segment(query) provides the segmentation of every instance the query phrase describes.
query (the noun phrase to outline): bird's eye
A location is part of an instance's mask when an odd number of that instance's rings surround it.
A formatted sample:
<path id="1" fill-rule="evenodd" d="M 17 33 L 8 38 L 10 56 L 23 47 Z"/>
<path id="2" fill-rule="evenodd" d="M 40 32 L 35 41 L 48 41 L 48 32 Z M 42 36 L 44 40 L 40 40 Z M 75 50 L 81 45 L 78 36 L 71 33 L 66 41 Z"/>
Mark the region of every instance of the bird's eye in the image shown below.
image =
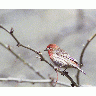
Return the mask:
<path id="1" fill-rule="evenodd" d="M 49 48 L 50 50 L 50 47 Z"/>

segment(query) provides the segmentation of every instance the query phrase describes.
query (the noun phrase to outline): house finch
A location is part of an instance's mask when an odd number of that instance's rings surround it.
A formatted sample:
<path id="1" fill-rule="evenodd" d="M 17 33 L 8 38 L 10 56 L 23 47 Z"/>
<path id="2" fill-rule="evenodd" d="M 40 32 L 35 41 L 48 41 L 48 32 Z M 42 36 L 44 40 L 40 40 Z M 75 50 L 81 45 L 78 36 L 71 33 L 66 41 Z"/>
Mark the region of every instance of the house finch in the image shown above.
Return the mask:
<path id="1" fill-rule="evenodd" d="M 65 53 L 67 52 L 61 49 L 60 50 L 60 46 L 59 48 L 56 44 L 49 44 L 45 50 L 43 51 L 48 51 L 48 53 L 50 57 L 50 58 L 53 62 L 54 64 L 60 68 L 64 67 L 66 71 L 67 68 L 75 68 L 79 70 L 85 74 L 86 74 L 79 66 L 79 65 L 76 59 L 72 58 L 68 53 Z"/>

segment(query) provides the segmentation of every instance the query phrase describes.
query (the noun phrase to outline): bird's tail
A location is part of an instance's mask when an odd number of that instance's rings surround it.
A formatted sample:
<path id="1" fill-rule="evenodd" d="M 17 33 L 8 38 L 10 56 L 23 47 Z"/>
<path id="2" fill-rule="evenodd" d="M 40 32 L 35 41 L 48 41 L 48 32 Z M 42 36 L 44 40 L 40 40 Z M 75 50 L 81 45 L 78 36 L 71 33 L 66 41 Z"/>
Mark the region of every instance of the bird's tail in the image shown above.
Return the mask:
<path id="1" fill-rule="evenodd" d="M 77 67 L 78 71 L 79 70 L 86 75 L 86 74 L 81 68 Z"/>

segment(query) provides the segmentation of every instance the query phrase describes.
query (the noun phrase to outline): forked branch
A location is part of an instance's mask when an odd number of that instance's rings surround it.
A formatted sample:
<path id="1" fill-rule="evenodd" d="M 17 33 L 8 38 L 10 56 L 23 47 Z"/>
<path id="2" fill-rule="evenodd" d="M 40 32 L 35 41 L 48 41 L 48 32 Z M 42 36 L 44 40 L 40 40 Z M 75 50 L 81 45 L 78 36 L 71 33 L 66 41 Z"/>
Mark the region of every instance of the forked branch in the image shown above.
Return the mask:
<path id="1" fill-rule="evenodd" d="M 18 48 L 20 46 L 30 50 L 34 52 L 40 56 L 40 60 L 45 62 L 51 66 L 54 70 L 56 70 L 52 64 L 50 63 L 45 59 L 40 51 L 37 51 L 29 47 L 25 46 L 19 42 L 19 41 L 14 35 L 13 33 L 14 31 L 12 27 L 10 31 L 9 31 L 2 26 L 0 24 L 0 28 L 2 28 L 3 29 L 11 35 L 17 43 Z M 61 72 L 61 75 L 65 76 L 64 75 L 70 80 L 72 84 L 70 85 L 74 86 L 79 87 L 79 85 L 75 83 L 71 77 L 63 71 L 59 70 L 57 70 L 60 74 Z"/>
<path id="2" fill-rule="evenodd" d="M 88 40 L 87 41 L 87 42 L 84 47 L 81 53 L 80 58 L 80 67 L 79 65 L 80 69 L 83 65 L 83 56 L 86 49 L 90 42 L 95 38 L 96 34 L 95 34 Z M 78 86 L 79 84 L 80 80 L 79 82 L 79 77 L 80 71 L 78 71 L 76 77 Z"/>

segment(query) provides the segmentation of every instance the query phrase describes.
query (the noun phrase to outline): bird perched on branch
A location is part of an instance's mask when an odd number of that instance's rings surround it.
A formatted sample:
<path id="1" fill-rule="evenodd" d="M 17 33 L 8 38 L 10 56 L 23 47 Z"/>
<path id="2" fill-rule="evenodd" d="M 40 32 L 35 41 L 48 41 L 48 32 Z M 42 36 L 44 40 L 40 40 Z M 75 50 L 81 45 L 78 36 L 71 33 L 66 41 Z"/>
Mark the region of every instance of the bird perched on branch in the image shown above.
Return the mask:
<path id="1" fill-rule="evenodd" d="M 43 51 L 48 51 L 48 53 L 50 57 L 50 58 L 53 62 L 54 64 L 60 68 L 63 68 L 64 66 L 65 70 L 68 68 L 75 68 L 79 70 L 85 74 L 86 74 L 79 66 L 79 65 L 76 59 L 72 58 L 68 53 L 65 53 L 67 52 L 61 49 L 60 50 L 60 46 L 59 48 L 56 44 L 49 44 L 45 50 Z"/>

